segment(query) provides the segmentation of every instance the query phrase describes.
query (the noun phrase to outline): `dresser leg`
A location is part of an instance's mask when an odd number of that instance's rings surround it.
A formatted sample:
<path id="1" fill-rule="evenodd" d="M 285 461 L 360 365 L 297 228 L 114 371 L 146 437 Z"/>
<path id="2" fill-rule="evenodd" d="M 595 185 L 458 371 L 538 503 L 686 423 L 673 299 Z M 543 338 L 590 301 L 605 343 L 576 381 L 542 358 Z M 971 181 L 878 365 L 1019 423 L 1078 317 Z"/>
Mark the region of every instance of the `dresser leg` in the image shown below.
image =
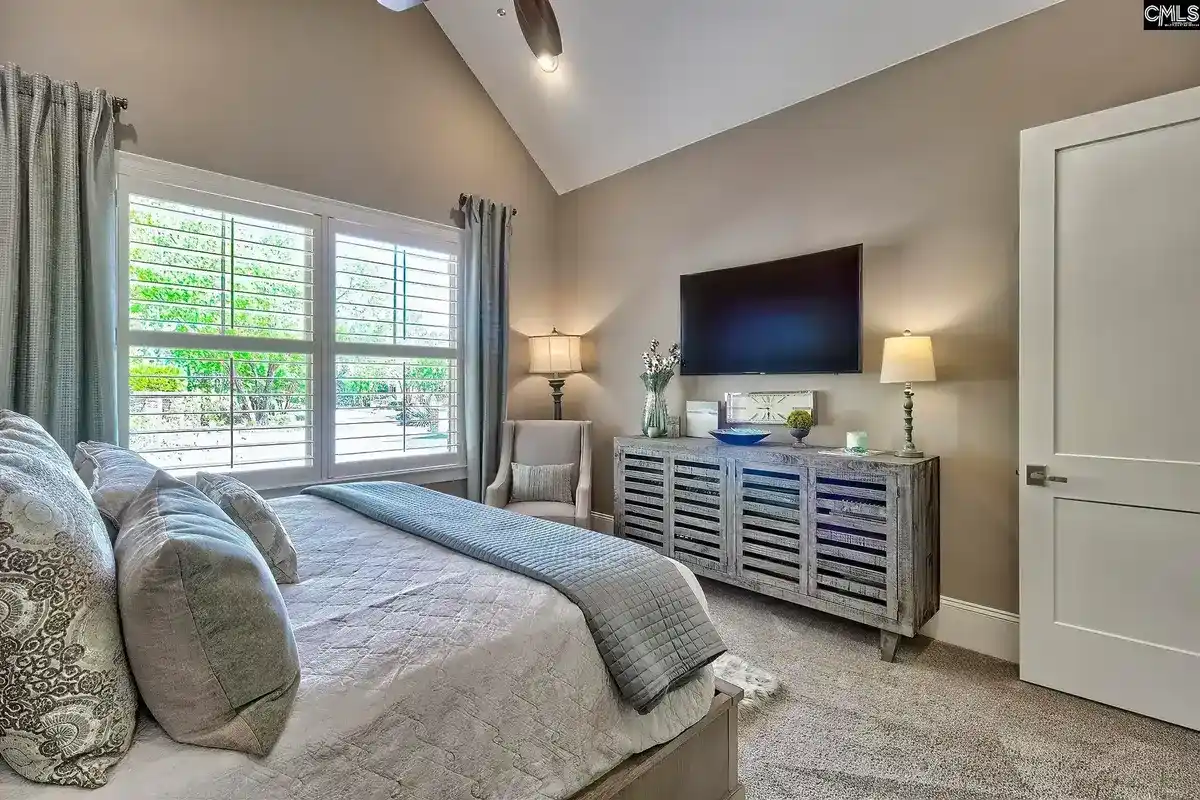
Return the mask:
<path id="1" fill-rule="evenodd" d="M 899 634 L 880 629 L 880 649 L 881 659 L 886 662 L 891 663 L 895 661 L 895 657 L 900 638 Z"/>

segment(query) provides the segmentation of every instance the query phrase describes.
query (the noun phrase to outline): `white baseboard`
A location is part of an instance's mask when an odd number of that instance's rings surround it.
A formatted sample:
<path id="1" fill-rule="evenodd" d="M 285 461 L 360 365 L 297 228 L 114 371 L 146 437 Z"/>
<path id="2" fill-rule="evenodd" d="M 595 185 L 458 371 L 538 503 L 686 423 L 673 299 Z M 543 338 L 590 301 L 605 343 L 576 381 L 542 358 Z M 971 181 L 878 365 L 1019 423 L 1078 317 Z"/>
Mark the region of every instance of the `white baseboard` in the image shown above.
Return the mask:
<path id="1" fill-rule="evenodd" d="M 944 596 L 940 600 L 940 611 L 921 629 L 920 634 L 940 641 L 1017 664 L 1019 658 L 1019 615 Z M 613 529 L 613 516 L 605 514 L 592 513 L 592 530 L 603 533 L 611 533 Z"/>
<path id="2" fill-rule="evenodd" d="M 943 596 L 939 612 L 919 631 L 922 635 L 960 647 L 1014 663 L 1019 663 L 1019 618 L 1016 614 Z"/>

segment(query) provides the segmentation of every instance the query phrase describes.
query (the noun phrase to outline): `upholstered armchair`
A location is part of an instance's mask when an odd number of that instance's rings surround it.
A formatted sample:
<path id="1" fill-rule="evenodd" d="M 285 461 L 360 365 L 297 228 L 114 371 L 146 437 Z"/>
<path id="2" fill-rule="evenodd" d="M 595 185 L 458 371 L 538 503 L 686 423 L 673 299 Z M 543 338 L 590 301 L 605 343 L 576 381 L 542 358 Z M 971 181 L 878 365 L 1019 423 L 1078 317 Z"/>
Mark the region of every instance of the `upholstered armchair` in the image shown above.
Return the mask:
<path id="1" fill-rule="evenodd" d="M 496 480 L 486 489 L 485 504 L 514 512 L 590 529 L 591 501 L 591 421 L 565 421 L 535 420 L 531 421 L 506 421 L 503 426 L 500 465 Z M 512 502 L 513 462 L 523 466 L 575 465 L 572 475 L 574 503 L 542 501 Z"/>

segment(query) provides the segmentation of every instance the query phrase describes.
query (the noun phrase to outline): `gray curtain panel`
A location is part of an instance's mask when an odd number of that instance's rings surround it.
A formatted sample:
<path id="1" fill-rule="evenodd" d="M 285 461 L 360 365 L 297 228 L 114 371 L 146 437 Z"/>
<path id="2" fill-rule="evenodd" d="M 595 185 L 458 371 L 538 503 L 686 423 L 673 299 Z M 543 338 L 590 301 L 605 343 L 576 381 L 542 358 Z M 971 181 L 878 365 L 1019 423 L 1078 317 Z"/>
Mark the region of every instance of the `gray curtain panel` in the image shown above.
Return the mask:
<path id="1" fill-rule="evenodd" d="M 116 367 L 116 210 L 114 118 L 109 96 L 101 90 L 81 91 L 77 85 L 55 82 L 44 76 L 23 73 L 14 64 L 0 66 L 0 405 L 35 418 L 68 452 L 81 440 L 118 441 Z"/>
<path id="2" fill-rule="evenodd" d="M 509 208 L 481 198 L 469 197 L 464 208 L 466 243 L 462 277 L 464 285 L 463 335 L 464 411 L 462 438 L 466 448 L 468 475 L 467 498 L 482 502 L 483 490 L 496 476 L 499 465 L 502 424 L 506 415 L 508 376 L 508 279 L 513 213 Z"/>

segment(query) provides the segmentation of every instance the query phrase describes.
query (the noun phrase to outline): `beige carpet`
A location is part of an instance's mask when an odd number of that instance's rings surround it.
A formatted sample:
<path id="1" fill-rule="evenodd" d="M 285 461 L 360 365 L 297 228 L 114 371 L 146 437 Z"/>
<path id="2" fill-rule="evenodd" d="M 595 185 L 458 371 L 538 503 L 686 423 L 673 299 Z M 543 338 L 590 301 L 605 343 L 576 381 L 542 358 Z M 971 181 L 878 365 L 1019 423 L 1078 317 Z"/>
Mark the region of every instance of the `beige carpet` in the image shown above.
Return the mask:
<path id="1" fill-rule="evenodd" d="M 778 676 L 784 684 L 780 698 L 744 720 L 740 744 L 742 777 L 751 800 L 862 798 L 894 800 L 1016 798 L 1035 800 L 1106 800 L 1116 798 L 1197 800 L 1200 796 L 1200 734 L 1020 682 L 1014 665 L 925 639 L 903 642 L 895 664 L 879 661 L 877 631 L 706 580 L 712 616 L 731 651 Z"/>

